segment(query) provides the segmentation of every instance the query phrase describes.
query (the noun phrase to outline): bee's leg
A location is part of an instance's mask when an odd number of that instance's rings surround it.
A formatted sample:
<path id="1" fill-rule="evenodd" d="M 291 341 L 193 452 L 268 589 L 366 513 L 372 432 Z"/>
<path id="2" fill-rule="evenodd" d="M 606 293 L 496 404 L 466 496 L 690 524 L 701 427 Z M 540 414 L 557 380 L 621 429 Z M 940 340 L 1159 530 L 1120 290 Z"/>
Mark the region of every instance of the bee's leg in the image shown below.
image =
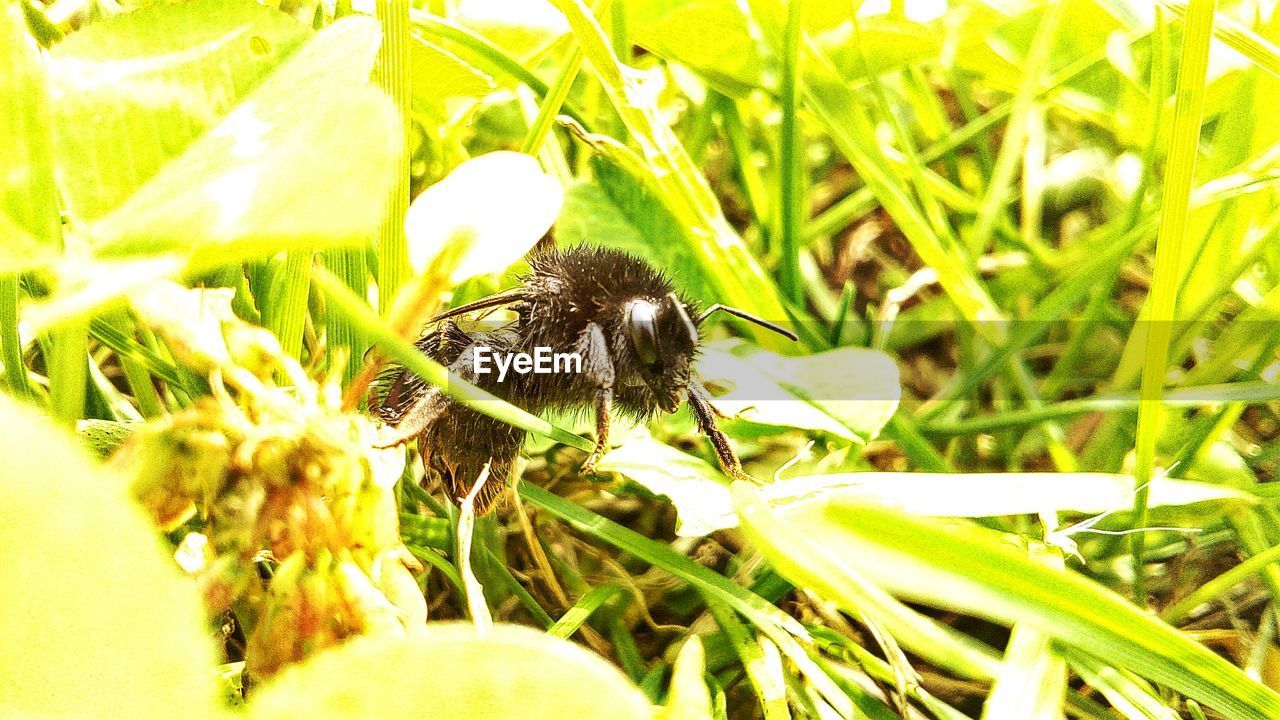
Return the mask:
<path id="1" fill-rule="evenodd" d="M 609 450 L 608 442 L 613 394 L 612 388 L 615 378 L 613 363 L 608 351 L 608 345 L 601 327 L 595 323 L 589 323 L 580 336 L 574 349 L 582 359 L 582 374 L 585 381 L 596 387 L 595 409 L 596 413 L 596 439 L 594 448 L 582 467 L 582 471 L 588 474 L 594 474 L 596 462 Z"/>
<path id="2" fill-rule="evenodd" d="M 720 465 L 729 476 L 742 480 L 757 482 L 743 471 L 741 464 L 726 435 L 718 428 L 715 418 L 716 413 L 701 385 L 695 382 L 689 384 L 687 393 L 690 408 L 700 431 L 708 437 L 715 451 Z"/>
<path id="3" fill-rule="evenodd" d="M 705 386 L 698 379 L 693 379 L 690 383 L 690 388 L 696 390 L 715 416 L 722 419 L 732 419 L 731 416 L 727 415 L 712 403 L 710 401 L 710 396 Z"/>
<path id="4" fill-rule="evenodd" d="M 584 474 L 596 474 L 596 464 L 609 450 L 608 443 L 613 392 L 611 388 L 602 388 L 597 391 L 596 400 L 596 438 L 595 445 L 590 455 L 580 468 Z"/>
<path id="5" fill-rule="evenodd" d="M 429 428 L 446 408 L 450 400 L 438 387 L 428 387 L 421 398 L 408 410 L 395 427 L 386 429 L 375 442 L 374 447 L 381 449 L 393 447 L 406 443 Z"/>

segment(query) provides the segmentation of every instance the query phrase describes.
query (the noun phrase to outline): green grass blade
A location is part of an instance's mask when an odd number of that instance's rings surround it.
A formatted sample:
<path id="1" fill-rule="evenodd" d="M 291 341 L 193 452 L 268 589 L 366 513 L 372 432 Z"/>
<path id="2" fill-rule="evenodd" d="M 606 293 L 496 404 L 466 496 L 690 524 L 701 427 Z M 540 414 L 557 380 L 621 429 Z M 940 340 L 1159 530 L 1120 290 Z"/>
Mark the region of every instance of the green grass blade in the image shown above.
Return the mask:
<path id="1" fill-rule="evenodd" d="M 622 593 L 624 589 L 620 585 L 608 584 L 597 586 L 588 591 L 571 607 L 547 630 L 547 634 L 566 639 L 574 635 L 591 616 L 613 598 Z"/>
<path id="2" fill-rule="evenodd" d="M 805 181 L 806 162 L 803 138 L 798 115 L 800 99 L 798 76 L 802 30 L 802 16 L 803 0 L 792 0 L 788 4 L 781 60 L 782 67 L 780 90 L 781 109 L 778 214 L 777 244 L 780 282 L 784 294 L 792 303 L 803 304 L 806 293 L 800 274 L 799 253 L 802 232 L 806 214 Z"/>
<path id="3" fill-rule="evenodd" d="M 1004 536 L 973 524 L 928 522 L 881 506 L 850 502 L 834 496 L 776 513 L 764 500 L 758 490 L 743 483 L 735 483 L 735 498 L 745 530 L 773 565 L 794 582 L 813 587 L 829 586 L 832 571 L 875 578 L 877 584 L 907 599 L 1008 624 L 1026 623 L 1073 647 L 1115 663 L 1210 706 L 1231 720 L 1280 716 L 1280 696 L 1222 658 L 1098 584 L 1075 573 L 1051 569 L 1032 560 Z M 831 595 L 829 599 L 846 606 L 850 599 Z"/>
<path id="4" fill-rule="evenodd" d="M 832 143 L 845 155 L 927 265 L 937 271 L 940 284 L 967 320 L 975 322 L 980 331 L 992 335 L 987 339 L 998 342 L 1002 337 L 1002 323 L 994 322 L 1003 316 L 974 274 L 970 272 L 948 239 L 939 237 L 901 177 L 900 171 L 879 146 L 874 129 L 861 101 L 812 42 L 802 37 L 801 88 L 805 103 L 822 122 L 830 134 Z M 784 14 L 777 0 L 751 0 L 750 5 L 775 52 L 783 46 L 777 31 L 786 25 L 776 20 Z"/>
<path id="5" fill-rule="evenodd" d="M 765 720 L 787 720 L 791 717 L 786 700 L 785 681 L 775 648 L 772 663 L 756 639 L 732 610 L 723 603 L 712 598 L 707 598 L 707 607 L 724 632 L 746 671 L 748 679 L 761 704 L 761 710 Z"/>
<path id="6" fill-rule="evenodd" d="M 1180 256 L 1191 200 L 1205 90 L 1205 81 L 1216 0 L 1193 0 L 1187 14 L 1178 75 L 1175 87 L 1175 106 L 1154 262 L 1154 276 L 1146 310 L 1147 334 L 1142 376 L 1135 453 L 1135 480 L 1138 490 L 1135 496 L 1133 524 L 1137 528 L 1145 527 L 1147 517 L 1147 484 L 1155 472 L 1156 443 L 1162 428 L 1164 408 L 1161 402 L 1176 309 Z M 1137 531 L 1131 537 L 1134 572 L 1134 595 L 1140 605 L 1145 605 L 1145 533 Z"/>
<path id="7" fill-rule="evenodd" d="M 61 223 L 56 202 L 47 81 L 35 46 L 28 34 L 21 3 L 7 2 L 0 6 L 0 164 L 5 170 L 0 176 L 0 228 L 4 228 L 2 242 L 16 245 L 27 237 L 45 248 L 60 250 L 62 245 Z M 35 392 L 28 382 L 18 327 L 19 282 L 16 275 L 0 276 L 0 339 L 7 387 L 17 397 L 35 398 Z M 70 413 L 74 403 L 69 400 L 64 411 Z M 82 372 L 79 381 L 83 393 L 84 376 Z M 73 421 L 78 415 L 63 417 Z M 81 362 L 84 349 L 81 342 Z"/>
<path id="8" fill-rule="evenodd" d="M 409 163 L 408 150 L 411 146 L 411 95 L 409 50 L 410 0 L 376 0 L 376 15 L 382 26 L 382 43 L 379 48 L 374 73 L 378 86 L 390 97 L 396 108 L 403 137 L 402 151 L 395 156 L 393 163 L 387 170 L 393 177 L 392 189 L 386 200 L 385 215 L 377 233 L 379 308 L 386 312 L 408 272 L 408 250 L 403 221 L 409 205 Z"/>
<path id="9" fill-rule="evenodd" d="M 1271 75 L 1280 78 L 1280 48 L 1228 16 L 1222 15 L 1215 18 L 1213 30 L 1214 36 L 1226 45 L 1244 56 Z M 1185 20 L 1188 14 L 1188 3 L 1177 0 L 1158 0 L 1161 6 L 1168 9 L 1176 16 Z"/>
<path id="10" fill-rule="evenodd" d="M 741 614 L 768 636 L 837 710 L 844 710 L 846 718 L 852 712 L 850 700 L 814 662 L 796 639 L 808 643 L 812 640 L 802 624 L 769 602 L 729 579 L 682 555 L 663 543 L 657 542 L 529 483 L 520 483 L 518 489 L 523 499 L 558 517 L 579 530 L 623 550 L 648 563 L 660 568 L 691 585 L 704 595 L 717 599 Z"/>
<path id="11" fill-rule="evenodd" d="M 308 305 L 311 271 L 314 253 L 306 250 L 296 250 L 288 252 L 283 266 L 276 277 L 267 316 L 267 326 L 279 340 L 285 353 L 296 359 L 301 359 L 303 333 L 309 310 Z"/>

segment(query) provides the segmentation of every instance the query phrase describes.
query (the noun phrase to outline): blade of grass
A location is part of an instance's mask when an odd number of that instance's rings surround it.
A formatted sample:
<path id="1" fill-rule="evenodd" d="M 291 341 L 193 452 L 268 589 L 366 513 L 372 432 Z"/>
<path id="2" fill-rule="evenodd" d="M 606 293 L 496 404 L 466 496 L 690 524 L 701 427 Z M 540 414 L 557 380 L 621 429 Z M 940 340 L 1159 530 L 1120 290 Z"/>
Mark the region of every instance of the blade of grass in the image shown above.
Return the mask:
<path id="1" fill-rule="evenodd" d="M 792 661 L 829 702 L 848 717 L 852 711 L 850 700 L 812 660 L 799 642 L 810 644 L 811 638 L 803 625 L 773 605 L 727 578 L 675 551 L 668 546 L 648 538 L 529 483 L 520 483 L 517 489 L 524 500 L 545 510 L 583 532 L 621 549 L 654 566 L 660 568 L 695 587 L 700 593 L 720 600 L 749 620 L 778 646 L 782 653 Z"/>
<path id="2" fill-rule="evenodd" d="M 275 280 L 267 315 L 267 326 L 279 340 L 285 353 L 296 359 L 301 359 L 303 332 L 309 311 L 308 300 L 314 252 L 305 250 L 298 250 L 286 252 L 286 259 Z"/>
<path id="3" fill-rule="evenodd" d="M 344 387 L 357 375 L 361 367 L 366 344 L 346 317 L 336 316 L 326 316 L 326 349 L 331 364 L 339 358 L 339 354 L 346 354 L 341 378 Z M 366 265 L 364 248 L 340 248 L 324 252 L 323 258 L 328 269 L 356 294 L 361 297 L 366 296 L 368 272 Z"/>
<path id="4" fill-rule="evenodd" d="M 800 98 L 798 76 L 802 30 L 802 16 L 803 0 L 792 0 L 788 4 L 782 46 L 780 91 L 781 113 L 779 167 L 778 227 L 776 232 L 780 282 L 784 296 L 794 303 L 804 304 L 805 290 L 800 274 L 798 255 L 806 212 L 805 189 L 805 162 L 803 141 L 798 115 Z"/>
<path id="5" fill-rule="evenodd" d="M 1127 668 L 1212 707 L 1231 720 L 1249 720 L 1280 715 L 1280 695 L 1245 675 L 1239 668 L 1095 582 L 1072 572 L 1055 570 L 1036 563 L 1004 535 L 969 523 L 927 521 L 881 506 L 849 501 L 833 496 L 778 513 L 748 483 L 734 483 L 734 497 L 746 532 L 776 568 L 803 585 L 819 587 L 855 573 L 865 573 L 890 591 L 911 600 L 1004 623 L 1028 623 L 1068 645 Z M 851 604 L 848 598 L 837 595 L 828 597 L 839 604 Z"/>
<path id="6" fill-rule="evenodd" d="M 1171 341 L 1178 285 L 1180 252 L 1190 206 L 1204 98 L 1209 46 L 1217 0 L 1191 0 L 1186 20 L 1178 75 L 1175 86 L 1175 106 L 1154 262 L 1154 273 L 1147 316 L 1148 334 L 1142 374 L 1135 454 L 1135 481 L 1137 489 L 1134 502 L 1133 528 L 1144 528 L 1147 524 L 1148 483 L 1155 473 L 1156 442 L 1162 427 L 1164 407 L 1161 403 Z M 1133 593 L 1139 606 L 1146 605 L 1145 566 L 1145 532 L 1138 531 L 1130 537 L 1134 572 Z"/>
<path id="7" fill-rule="evenodd" d="M 387 197 L 384 219 L 379 228 L 377 247 L 378 259 L 378 292 L 380 311 L 386 312 L 408 272 L 408 249 L 404 229 L 404 220 L 409 201 L 409 161 L 408 148 L 412 148 L 411 125 L 411 95 L 409 50 L 410 0 L 376 0 L 376 15 L 382 26 L 382 43 L 379 49 L 374 73 L 378 86 L 391 98 L 398 112 L 405 150 L 396 155 L 393 165 L 386 170 L 395 178 L 391 193 Z"/>
<path id="8" fill-rule="evenodd" d="M 15 232 L 24 232 L 46 248 L 62 250 L 62 228 L 56 200 L 48 92 L 44 68 L 28 32 L 22 3 L 7 2 L 0 6 L 0 164 L 5 170 L 0 179 L 0 224 L 13 227 Z M 20 289 L 17 275 L 0 276 L 0 338 L 7 385 L 15 396 L 34 399 L 36 392 L 29 384 L 22 351 L 18 322 Z M 80 416 L 67 417 L 75 403 L 63 387 L 55 386 L 59 400 L 67 406 L 54 405 L 54 410 L 72 422 Z M 78 345 L 82 365 L 84 360 L 84 343 L 75 341 L 75 332 L 71 330 L 59 344 Z M 84 376 L 82 371 L 79 376 L 80 392 L 83 396 Z M 69 355 L 76 347 L 65 347 Z M 63 378 L 74 383 L 74 377 Z"/>
<path id="9" fill-rule="evenodd" d="M 1025 75 L 1016 95 L 1005 135 L 1000 147 L 974 227 L 968 235 L 966 242 L 970 256 L 975 258 L 985 252 L 999 216 L 1006 212 L 1009 195 L 1014 187 L 1014 178 L 1024 151 L 1027 139 L 1028 124 L 1036 104 L 1037 87 L 1041 81 L 1041 75 L 1048 63 L 1057 35 L 1057 29 L 1067 7 L 1068 3 L 1049 3 L 1041 19 L 1026 58 Z"/>
<path id="10" fill-rule="evenodd" d="M 624 588 L 614 584 L 606 584 L 594 587 L 581 597 L 547 630 L 547 634 L 566 639 L 572 637 L 594 613 L 616 596 L 624 592 Z"/>
<path id="11" fill-rule="evenodd" d="M 49 352 L 47 356 L 50 408 L 52 416 L 66 426 L 74 428 L 76 421 L 83 416 L 86 394 L 88 352 L 86 327 L 81 321 L 67 325 L 50 333 L 48 345 Z"/>
<path id="12" fill-rule="evenodd" d="M 982 286 L 944 239 L 937 236 L 897 169 L 877 142 L 875 131 L 860 99 L 808 38 L 802 38 L 801 71 L 801 91 L 806 104 L 825 125 L 834 144 L 851 163 L 925 263 L 936 270 L 942 287 L 964 316 L 993 342 L 1002 340 L 1003 324 L 992 322 L 1003 316 Z M 781 51 L 782 39 L 778 36 L 783 10 L 777 0 L 750 0 L 749 4 L 775 53 Z"/>
<path id="13" fill-rule="evenodd" d="M 747 673 L 748 679 L 760 703 L 764 720 L 790 719 L 790 714 L 786 699 L 785 684 L 780 663 L 776 662 L 776 648 L 774 662 L 770 662 L 755 638 L 732 610 L 719 600 L 707 596 L 706 601 L 708 609 L 724 632 Z"/>
<path id="14" fill-rule="evenodd" d="M 953 421 L 928 421 L 920 426 L 924 434 L 934 436 L 954 436 L 984 433 L 1018 428 L 1050 420 L 1061 419 L 1092 412 L 1129 412 L 1140 405 L 1140 394 L 1136 391 L 1100 394 L 1028 409 L 1001 411 L 996 414 Z M 1163 401 L 1169 407 L 1212 406 L 1230 402 L 1261 404 L 1280 400 L 1280 385 L 1263 382 L 1250 382 L 1181 387 L 1164 394 Z"/>
<path id="15" fill-rule="evenodd" d="M 1160 616 L 1168 623 L 1176 625 L 1185 620 L 1200 606 L 1212 602 L 1216 597 L 1225 595 L 1227 591 L 1246 579 L 1260 572 L 1280 560 L 1280 546 L 1274 546 L 1245 560 L 1245 561 L 1208 581 L 1162 611 Z"/>
<path id="16" fill-rule="evenodd" d="M 1280 78 L 1280 49 L 1256 33 L 1227 16 L 1222 15 L 1215 18 L 1213 32 L 1215 37 L 1271 75 Z M 1188 4 L 1177 0 L 1158 0 L 1159 4 L 1170 11 L 1178 18 L 1185 20 L 1188 14 Z"/>
<path id="17" fill-rule="evenodd" d="M 27 379 L 27 371 L 23 356 L 18 324 L 19 284 L 16 276 L 0 277 L 0 347 L 3 351 L 3 355 L 0 359 L 4 366 L 7 392 L 16 397 L 34 400 L 36 396 Z"/>

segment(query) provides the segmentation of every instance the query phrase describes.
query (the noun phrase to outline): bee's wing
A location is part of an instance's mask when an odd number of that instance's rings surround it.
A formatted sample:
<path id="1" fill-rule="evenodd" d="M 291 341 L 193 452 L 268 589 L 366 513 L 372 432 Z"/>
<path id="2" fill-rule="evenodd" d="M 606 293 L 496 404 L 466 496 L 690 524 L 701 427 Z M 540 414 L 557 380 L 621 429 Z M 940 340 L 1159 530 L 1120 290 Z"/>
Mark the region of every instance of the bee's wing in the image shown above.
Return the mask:
<path id="1" fill-rule="evenodd" d="M 369 408 L 378 417 L 386 423 L 393 426 L 399 423 L 408 411 L 432 386 L 416 374 L 395 363 L 388 363 L 377 375 L 371 386 L 369 396 Z M 439 362 L 442 331 L 438 330 L 423 336 L 415 342 L 415 346 L 426 355 Z"/>

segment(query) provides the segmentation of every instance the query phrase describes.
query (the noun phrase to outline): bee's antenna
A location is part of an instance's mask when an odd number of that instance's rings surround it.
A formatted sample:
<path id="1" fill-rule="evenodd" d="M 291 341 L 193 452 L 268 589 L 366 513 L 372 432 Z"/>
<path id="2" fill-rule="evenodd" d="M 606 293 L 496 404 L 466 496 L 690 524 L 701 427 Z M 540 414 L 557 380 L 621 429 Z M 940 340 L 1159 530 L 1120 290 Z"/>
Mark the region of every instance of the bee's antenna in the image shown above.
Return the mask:
<path id="1" fill-rule="evenodd" d="M 737 308 L 717 303 L 704 310 L 696 319 L 695 324 L 699 325 L 715 312 L 722 311 L 737 317 L 773 331 L 793 341 L 798 341 L 798 336 L 781 326 L 748 313 Z"/>
<path id="2" fill-rule="evenodd" d="M 517 288 L 500 293 L 448 310 L 433 317 L 427 323 L 432 324 L 450 318 L 476 311 L 514 303 L 526 299 L 526 295 L 522 288 Z"/>
<path id="3" fill-rule="evenodd" d="M 698 339 L 698 332 L 697 325 L 690 317 L 683 303 L 673 291 L 667 295 L 672 301 L 677 313 L 683 322 L 691 340 L 696 343 Z"/>

